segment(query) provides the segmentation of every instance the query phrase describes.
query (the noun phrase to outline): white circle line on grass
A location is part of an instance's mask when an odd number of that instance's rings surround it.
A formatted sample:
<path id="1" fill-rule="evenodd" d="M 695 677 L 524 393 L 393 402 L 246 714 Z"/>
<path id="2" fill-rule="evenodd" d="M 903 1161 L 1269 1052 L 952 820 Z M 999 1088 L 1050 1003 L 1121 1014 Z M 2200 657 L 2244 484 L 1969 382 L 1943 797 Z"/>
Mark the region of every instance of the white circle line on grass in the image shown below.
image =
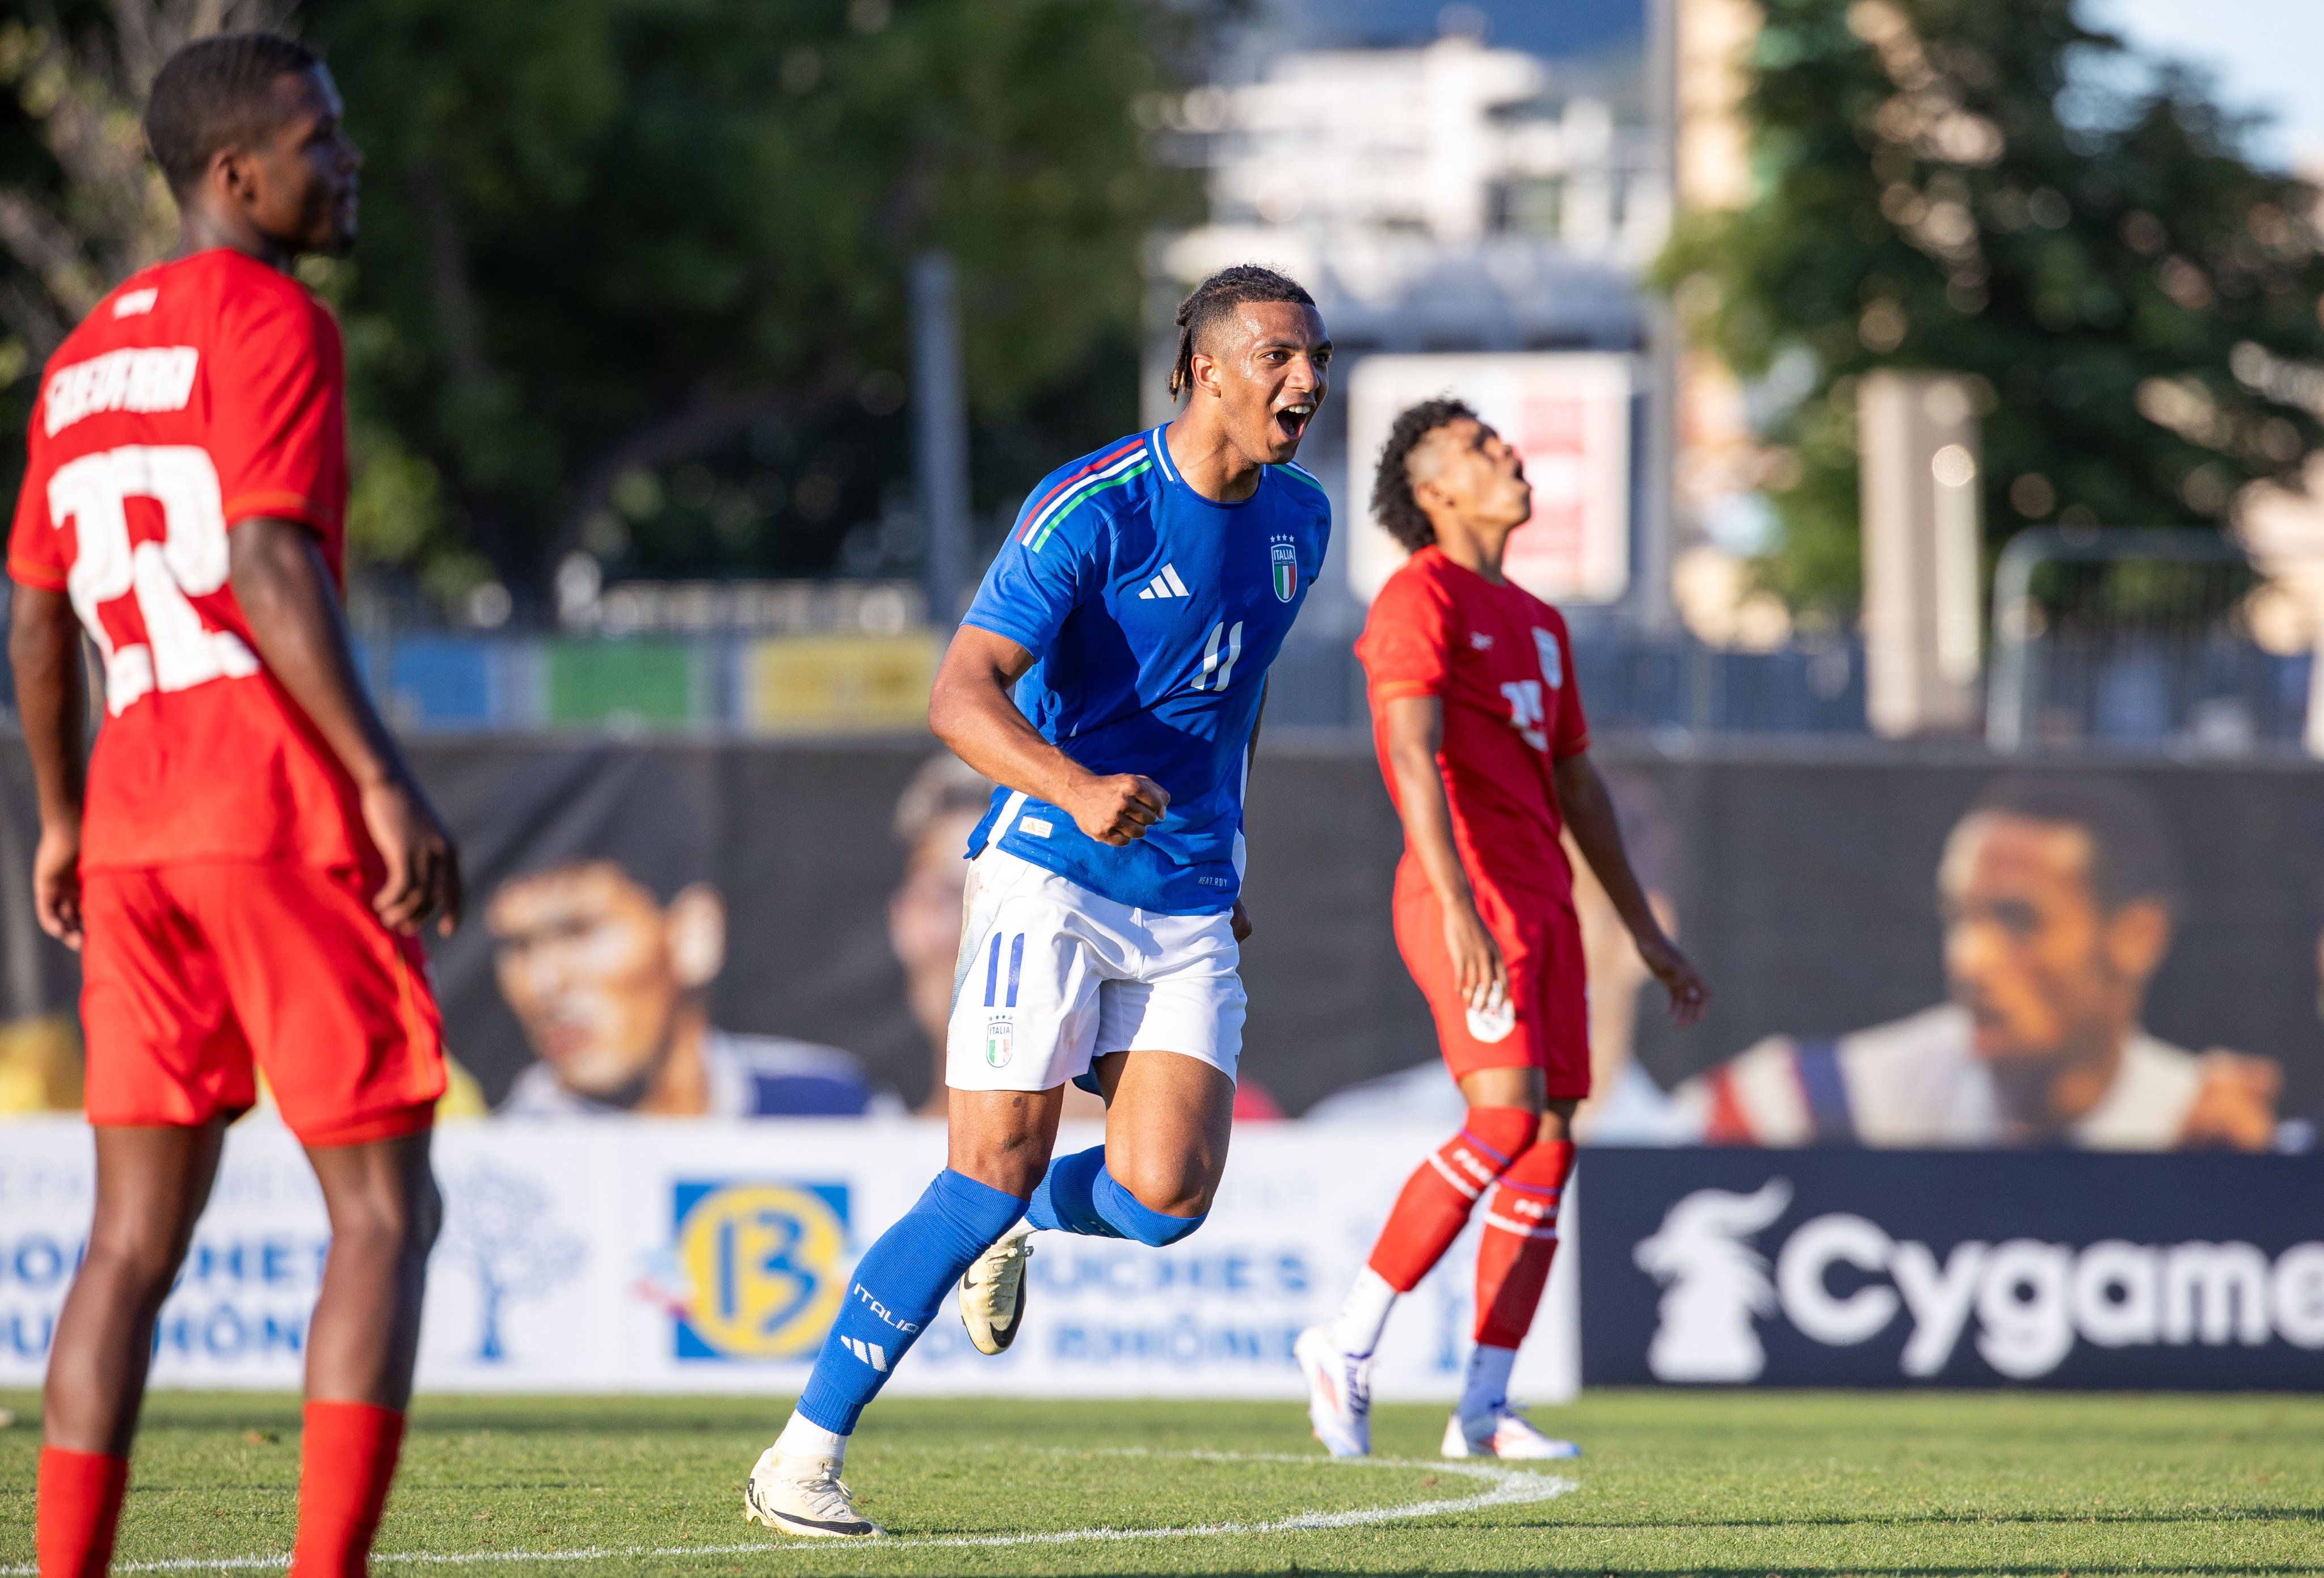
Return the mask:
<path id="1" fill-rule="evenodd" d="M 875 1539 L 807 1539 L 773 1537 L 750 1543 L 686 1546 L 582 1547 L 561 1550 L 457 1553 L 385 1552 L 372 1555 L 373 1566 L 466 1566 L 524 1562 L 576 1564 L 612 1560 L 709 1558 L 772 1553 L 858 1552 L 872 1549 L 991 1548 L 1306 1532 L 1360 1527 L 1546 1501 L 1580 1488 L 1572 1480 L 1493 1464 L 1400 1459 L 1318 1459 L 1286 1454 L 1250 1454 L 1192 1450 L 1049 1448 L 1055 1455 L 1173 1457 L 1208 1462 L 1293 1463 L 1334 1468 L 1425 1469 L 1481 1482 L 1488 1487 L 1476 1494 L 1382 1507 L 1304 1513 L 1258 1522 L 1184 1525 L 1146 1529 L 1104 1528 L 1020 1534 L 880 1537 Z M 114 1564 L 115 1573 L 277 1571 L 288 1568 L 287 1554 L 216 1558 L 179 1558 Z M 0 1578 L 33 1578 L 32 1566 L 0 1567 Z"/>

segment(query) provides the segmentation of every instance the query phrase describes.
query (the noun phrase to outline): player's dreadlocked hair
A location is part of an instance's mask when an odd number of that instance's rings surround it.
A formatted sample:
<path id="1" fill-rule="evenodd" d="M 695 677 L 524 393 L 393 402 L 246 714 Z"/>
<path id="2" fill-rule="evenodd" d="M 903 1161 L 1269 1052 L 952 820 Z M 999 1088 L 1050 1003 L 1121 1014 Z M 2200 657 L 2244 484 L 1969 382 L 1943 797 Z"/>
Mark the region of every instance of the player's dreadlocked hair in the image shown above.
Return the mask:
<path id="1" fill-rule="evenodd" d="M 1371 501 L 1372 513 L 1384 529 L 1408 551 L 1416 551 L 1434 542 L 1434 528 L 1416 500 L 1407 469 L 1411 453 L 1430 433 L 1457 419 L 1475 419 L 1476 412 L 1463 401 L 1445 397 L 1416 404 L 1396 417 L 1378 463 Z"/>
<path id="2" fill-rule="evenodd" d="M 319 59 L 298 41 L 264 32 L 217 34 L 189 43 L 171 55 L 154 78 L 143 120 L 147 142 L 173 194 L 184 194 L 198 184 L 214 156 L 222 149 L 246 144 L 272 130 L 275 113 L 271 89 L 281 77 L 314 69 Z"/>
<path id="3" fill-rule="evenodd" d="M 1314 307 L 1314 298 L 1304 288 L 1281 272 L 1259 265 L 1241 264 L 1217 271 L 1201 282 L 1181 305 L 1175 317 L 1181 335 L 1167 390 L 1174 400 L 1192 389 L 1191 360 L 1198 341 L 1211 325 L 1231 315 L 1235 307 L 1250 303 L 1285 303 Z"/>

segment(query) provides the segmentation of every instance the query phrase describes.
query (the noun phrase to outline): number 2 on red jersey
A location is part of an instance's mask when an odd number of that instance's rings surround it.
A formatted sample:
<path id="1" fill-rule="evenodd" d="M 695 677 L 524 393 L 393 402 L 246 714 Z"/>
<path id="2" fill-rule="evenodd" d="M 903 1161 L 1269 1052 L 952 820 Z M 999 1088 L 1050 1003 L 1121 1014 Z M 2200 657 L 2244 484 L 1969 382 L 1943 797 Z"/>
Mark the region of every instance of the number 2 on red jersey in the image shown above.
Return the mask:
<path id="1" fill-rule="evenodd" d="M 149 693 L 182 691 L 215 679 L 248 676 L 259 671 L 258 658 L 236 635 L 210 626 L 189 599 L 217 592 L 228 580 L 228 547 L 218 476 L 208 451 L 194 445 L 126 445 L 78 458 L 57 468 L 46 489 L 52 526 L 73 520 L 76 553 L 66 583 L 78 615 L 104 656 L 107 710 L 116 717 Z M 151 500 L 162 516 L 163 540 L 131 542 L 128 500 Z"/>

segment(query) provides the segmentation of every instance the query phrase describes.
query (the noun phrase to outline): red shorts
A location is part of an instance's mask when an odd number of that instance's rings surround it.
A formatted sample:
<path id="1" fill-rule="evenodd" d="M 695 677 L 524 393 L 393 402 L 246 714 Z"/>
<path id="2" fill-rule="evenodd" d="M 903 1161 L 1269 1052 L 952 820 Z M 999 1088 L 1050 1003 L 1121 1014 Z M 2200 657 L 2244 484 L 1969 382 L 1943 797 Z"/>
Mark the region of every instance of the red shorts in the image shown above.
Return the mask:
<path id="1" fill-rule="evenodd" d="M 395 934 L 376 919 L 358 875 L 245 860 L 85 872 L 82 1014 L 87 1044 L 86 1111 L 92 1124 L 123 1126 L 192 1126 L 249 1109 L 257 1101 L 254 1068 L 263 1074 L 285 1124 L 306 1145 L 336 1146 L 379 1141 L 427 1129 L 446 1082 L 439 1016 L 418 939 Z"/>
<path id="2" fill-rule="evenodd" d="M 1444 1060 L 1456 1080 L 1481 1069 L 1531 1068 L 1544 1070 L 1548 1100 L 1581 1100 L 1590 1096 L 1591 1085 L 1585 963 L 1578 922 L 1572 910 L 1547 899 L 1517 910 L 1489 893 L 1479 893 L 1480 912 L 1504 956 L 1509 977 L 1509 1010 L 1492 1019 L 1472 1011 L 1456 990 L 1437 900 L 1425 882 L 1406 881 L 1400 870 L 1392 918 L 1399 951 L 1430 1005 Z"/>

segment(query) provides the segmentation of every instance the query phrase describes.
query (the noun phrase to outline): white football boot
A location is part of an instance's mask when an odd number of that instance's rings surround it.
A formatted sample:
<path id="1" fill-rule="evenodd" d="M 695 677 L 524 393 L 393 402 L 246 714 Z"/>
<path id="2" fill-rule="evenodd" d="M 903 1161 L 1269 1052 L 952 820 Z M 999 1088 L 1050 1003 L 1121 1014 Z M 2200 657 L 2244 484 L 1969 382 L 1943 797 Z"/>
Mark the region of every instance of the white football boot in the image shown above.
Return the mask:
<path id="1" fill-rule="evenodd" d="M 1020 1327 L 1025 1301 L 1025 1262 L 1033 1251 L 1029 1240 L 1035 1229 L 1028 1224 L 1020 1224 L 986 1250 L 964 1272 L 957 1290 L 960 1315 L 974 1346 L 983 1354 L 997 1355 L 1010 1346 Z"/>
<path id="2" fill-rule="evenodd" d="M 1321 1325 L 1304 1329 L 1296 1340 L 1294 1352 L 1309 1385 L 1309 1409 L 1314 1433 L 1333 1458 L 1368 1456 L 1370 1447 L 1369 1419 L 1370 1357 L 1350 1355 L 1335 1346 L 1328 1326 Z"/>
<path id="3" fill-rule="evenodd" d="M 1505 1459 L 1545 1459 L 1578 1457 L 1582 1451 L 1574 1443 L 1547 1436 L 1534 1427 L 1519 1410 L 1503 1405 L 1487 1416 L 1466 1419 L 1456 1412 L 1448 1422 L 1440 1454 L 1445 1458 L 1491 1457 Z"/>
<path id="4" fill-rule="evenodd" d="M 826 1457 L 782 1457 L 772 1445 L 761 1455 L 746 1483 L 743 1498 L 746 1519 L 787 1534 L 816 1537 L 860 1538 L 879 1536 L 885 1532 L 857 1511 L 851 1491 L 837 1478 L 838 1459 Z"/>

